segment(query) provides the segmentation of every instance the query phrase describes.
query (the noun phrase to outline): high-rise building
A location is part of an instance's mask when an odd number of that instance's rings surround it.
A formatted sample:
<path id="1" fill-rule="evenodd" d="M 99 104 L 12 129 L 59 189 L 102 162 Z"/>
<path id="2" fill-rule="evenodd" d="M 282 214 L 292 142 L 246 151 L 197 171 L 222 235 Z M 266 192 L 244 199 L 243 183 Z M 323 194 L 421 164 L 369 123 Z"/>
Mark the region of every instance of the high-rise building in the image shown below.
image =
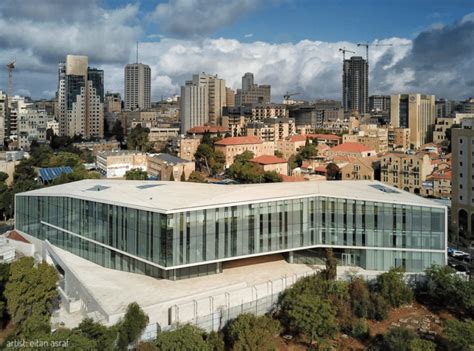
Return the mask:
<path id="1" fill-rule="evenodd" d="M 120 93 L 107 92 L 105 96 L 105 107 L 104 105 L 105 112 L 114 113 L 121 112 L 121 105 L 122 101 L 121 98 Z"/>
<path id="2" fill-rule="evenodd" d="M 149 109 L 151 106 L 151 70 L 149 66 L 141 63 L 135 63 L 125 65 L 125 79 L 124 83 L 125 97 L 125 109 L 128 110 Z"/>
<path id="3" fill-rule="evenodd" d="M 391 96 L 391 120 L 390 122 L 393 127 L 410 128 L 410 143 L 413 148 L 417 148 L 424 144 L 432 141 L 434 127 L 436 118 L 435 103 L 435 95 L 413 94 L 399 94 Z"/>
<path id="4" fill-rule="evenodd" d="M 469 98 L 461 103 L 461 112 L 464 113 L 474 113 L 474 98 Z"/>
<path id="5" fill-rule="evenodd" d="M 441 118 L 448 117 L 452 115 L 456 109 L 457 102 L 452 100 L 442 99 L 437 99 L 435 103 L 436 107 L 436 116 L 437 118 Z"/>
<path id="6" fill-rule="evenodd" d="M 345 60 L 343 66 L 343 106 L 345 111 L 348 112 L 356 111 L 361 114 L 368 113 L 368 65 L 366 60 L 359 56 L 354 56 Z"/>
<path id="7" fill-rule="evenodd" d="M 183 133 L 195 126 L 199 126 L 211 123 L 215 124 L 219 123 L 222 117 L 222 110 L 226 105 L 226 97 L 225 80 L 219 78 L 215 75 L 201 74 L 193 75 L 192 81 L 186 81 L 185 85 L 181 87 L 181 98 L 180 102 L 181 106 L 180 112 L 181 124 L 181 132 Z"/>
<path id="8" fill-rule="evenodd" d="M 29 106 L 19 114 L 18 119 L 18 130 L 17 134 L 18 138 L 18 148 L 22 150 L 29 150 L 32 142 L 35 141 L 39 143 L 43 143 L 46 142 L 46 132 L 48 128 L 48 115 L 45 109 L 38 109 L 33 106 Z"/>
<path id="9" fill-rule="evenodd" d="M 248 72 L 244 74 L 244 75 L 242 78 L 242 90 L 247 91 L 249 91 L 254 85 L 254 77 L 253 73 Z"/>
<path id="10" fill-rule="evenodd" d="M 102 138 L 104 134 L 104 71 L 88 67 L 88 56 L 67 55 L 65 63 L 60 61 L 58 71 L 58 80 L 57 107 L 56 111 L 59 124 L 59 134 L 63 136 L 68 136 L 81 135 L 85 138 Z"/>
<path id="11" fill-rule="evenodd" d="M 474 240 L 474 177 L 474 118 L 464 118 L 461 123 L 461 127 L 452 129 L 452 191 L 452 216 L 453 231 L 454 237 L 458 235 L 463 238 L 469 240 Z"/>
<path id="12" fill-rule="evenodd" d="M 254 104 L 271 103 L 271 85 L 260 85 L 254 84 L 254 78 L 253 73 L 246 72 L 242 78 L 242 89 L 237 89 L 237 92 L 235 96 L 235 106 L 250 106 Z"/>

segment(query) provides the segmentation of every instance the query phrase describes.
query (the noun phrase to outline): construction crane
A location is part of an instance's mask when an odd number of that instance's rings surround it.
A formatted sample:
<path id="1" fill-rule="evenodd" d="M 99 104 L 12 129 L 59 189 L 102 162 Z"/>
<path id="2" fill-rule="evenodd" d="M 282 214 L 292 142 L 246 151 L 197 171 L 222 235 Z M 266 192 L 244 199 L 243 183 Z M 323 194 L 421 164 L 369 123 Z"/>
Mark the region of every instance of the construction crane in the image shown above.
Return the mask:
<path id="1" fill-rule="evenodd" d="M 347 52 L 356 54 L 355 53 L 354 51 L 347 50 L 344 46 L 343 48 L 339 48 L 339 52 L 342 52 L 343 54 L 343 63 L 345 60 L 345 53 Z"/>
<path id="2" fill-rule="evenodd" d="M 15 67 L 16 60 L 14 60 L 12 61 L 6 65 L 8 73 L 8 90 L 7 94 L 8 96 L 12 96 L 13 94 L 13 71 Z"/>
<path id="3" fill-rule="evenodd" d="M 363 46 L 366 48 L 366 57 L 367 65 L 369 62 L 369 46 L 393 46 L 393 44 L 371 44 L 368 42 L 364 42 L 366 43 L 358 43 L 357 45 L 358 47 Z"/>
<path id="4" fill-rule="evenodd" d="M 288 104 L 288 101 L 289 103 L 291 97 L 297 95 L 301 94 L 299 93 L 289 93 L 287 90 L 286 94 L 283 95 L 284 100 L 283 101 L 284 104 Z"/>

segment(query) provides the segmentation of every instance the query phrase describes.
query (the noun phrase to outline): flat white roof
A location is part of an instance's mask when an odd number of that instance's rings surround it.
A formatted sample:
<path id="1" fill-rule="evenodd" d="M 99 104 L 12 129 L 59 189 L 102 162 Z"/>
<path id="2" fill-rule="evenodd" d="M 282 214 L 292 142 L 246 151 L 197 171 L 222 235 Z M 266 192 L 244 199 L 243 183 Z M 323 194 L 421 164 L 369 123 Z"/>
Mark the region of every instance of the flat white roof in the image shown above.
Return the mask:
<path id="1" fill-rule="evenodd" d="M 171 212 L 204 208 L 209 208 L 288 199 L 315 196 L 322 196 L 392 203 L 446 208 L 435 201 L 374 181 L 314 181 L 279 183 L 228 185 L 210 184 L 183 182 L 112 180 L 90 179 L 29 191 L 17 195 L 22 196 L 58 196 L 69 197 L 159 212 Z M 380 187 L 388 191 L 381 191 Z"/>

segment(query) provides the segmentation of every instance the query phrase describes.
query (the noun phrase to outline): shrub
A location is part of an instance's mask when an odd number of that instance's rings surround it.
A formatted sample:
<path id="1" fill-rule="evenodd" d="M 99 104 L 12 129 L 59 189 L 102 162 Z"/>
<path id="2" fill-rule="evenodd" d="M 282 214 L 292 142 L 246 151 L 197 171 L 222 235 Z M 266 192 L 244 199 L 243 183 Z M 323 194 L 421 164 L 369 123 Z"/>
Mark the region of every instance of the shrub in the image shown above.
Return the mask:
<path id="1" fill-rule="evenodd" d="M 370 305 L 371 304 L 369 291 L 366 283 L 363 279 L 359 278 L 355 278 L 349 285 L 349 291 L 351 298 L 352 311 L 356 317 L 362 318 L 366 318 L 368 316 Z"/>
<path id="2" fill-rule="evenodd" d="M 370 294 L 370 303 L 368 311 L 368 318 L 379 321 L 385 320 L 388 316 L 388 312 L 390 307 L 388 302 L 385 299 L 380 293 L 375 292 Z"/>
<path id="3" fill-rule="evenodd" d="M 205 332 L 199 328 L 192 325 L 186 324 L 173 331 L 162 332 L 158 337 L 156 343 L 160 351 L 161 350 L 186 351 L 199 351 L 208 350 L 208 346 L 204 339 Z"/>
<path id="4" fill-rule="evenodd" d="M 455 319 L 446 322 L 444 332 L 449 345 L 449 349 L 455 351 L 474 350 L 474 321 L 470 320 L 466 321 L 462 321 Z"/>
<path id="5" fill-rule="evenodd" d="M 388 272 L 380 274 L 377 278 L 377 289 L 378 291 L 392 307 L 399 307 L 405 304 L 411 303 L 413 299 L 413 293 L 410 287 L 406 283 L 404 279 L 404 271 L 400 268 L 391 268 Z"/>
<path id="6" fill-rule="evenodd" d="M 242 314 L 230 322 L 227 331 L 227 337 L 234 350 L 244 350 L 253 351 L 275 349 L 275 336 L 279 334 L 280 330 L 280 323 L 268 316 L 257 316 L 248 313 L 246 314 Z"/>
<path id="7" fill-rule="evenodd" d="M 410 346 L 412 341 L 416 338 L 416 334 L 412 331 L 408 329 L 399 327 L 395 327 L 390 329 L 383 337 L 382 346 L 385 351 L 410 351 Z"/>
<path id="8" fill-rule="evenodd" d="M 363 318 L 359 318 L 361 319 L 356 320 L 352 327 L 352 333 L 351 331 L 352 336 L 360 340 L 364 340 L 369 338 L 370 336 L 370 329 L 368 325 L 366 320 Z"/>

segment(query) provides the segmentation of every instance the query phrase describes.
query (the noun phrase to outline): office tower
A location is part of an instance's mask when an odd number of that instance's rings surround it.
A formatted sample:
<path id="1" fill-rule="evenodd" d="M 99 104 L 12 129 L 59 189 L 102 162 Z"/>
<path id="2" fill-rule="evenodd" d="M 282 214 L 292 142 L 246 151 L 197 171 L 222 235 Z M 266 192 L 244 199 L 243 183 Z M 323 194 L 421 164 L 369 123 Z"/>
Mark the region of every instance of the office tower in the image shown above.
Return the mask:
<path id="1" fill-rule="evenodd" d="M 434 127 L 436 118 L 435 103 L 435 95 L 413 94 L 399 94 L 391 96 L 391 127 L 410 128 L 410 143 L 412 148 L 418 148 L 424 144 L 432 141 Z"/>
<path id="2" fill-rule="evenodd" d="M 453 237 L 459 236 L 467 240 L 474 240 L 474 222 L 474 153 L 474 118 L 464 118 L 461 123 L 461 128 L 452 128 L 452 137 L 451 141 L 452 149 L 452 195 L 451 199 L 452 205 L 452 209 L 451 213 L 453 228 Z"/>
<path id="3" fill-rule="evenodd" d="M 67 55 L 65 63 L 60 61 L 58 71 L 57 113 L 57 117 L 59 124 L 59 132 L 61 136 L 68 136 L 81 135 L 85 138 L 102 138 L 104 133 L 104 71 L 88 67 L 88 56 Z"/>
<path id="4" fill-rule="evenodd" d="M 260 85 L 254 84 L 254 77 L 252 73 L 246 72 L 242 78 L 242 89 L 238 89 L 235 98 L 235 106 L 250 106 L 254 104 L 269 103 L 271 102 L 271 85 Z"/>
<path id="5" fill-rule="evenodd" d="M 181 123 L 181 134 L 195 126 L 200 126 L 211 123 L 216 124 L 220 122 L 222 115 L 222 109 L 226 104 L 225 80 L 217 78 L 217 75 L 213 76 L 204 73 L 195 75 L 191 81 L 186 81 L 185 85 L 181 87 L 180 113 Z"/>
<path id="6" fill-rule="evenodd" d="M 141 63 L 135 63 L 125 65 L 125 74 L 124 89 L 125 93 L 124 100 L 125 104 L 124 105 L 126 110 L 138 110 L 149 109 L 151 106 L 151 102 L 150 98 L 151 94 L 151 70 L 149 66 Z"/>
<path id="7" fill-rule="evenodd" d="M 343 106 L 345 111 L 348 112 L 356 111 L 361 114 L 368 113 L 368 65 L 366 60 L 359 56 L 354 56 L 345 60 L 343 66 Z"/>
<path id="8" fill-rule="evenodd" d="M 437 99 L 435 103 L 436 107 L 436 117 L 438 118 L 442 118 L 451 116 L 455 111 L 456 107 L 456 101 L 444 99 Z"/>
<path id="9" fill-rule="evenodd" d="M 254 83 L 254 77 L 253 73 L 248 72 L 244 74 L 244 75 L 242 78 L 242 90 L 247 91 L 248 91 L 253 87 Z"/>
<path id="10" fill-rule="evenodd" d="M 461 112 L 464 113 L 474 113 L 474 98 L 469 98 L 461 103 Z"/>

